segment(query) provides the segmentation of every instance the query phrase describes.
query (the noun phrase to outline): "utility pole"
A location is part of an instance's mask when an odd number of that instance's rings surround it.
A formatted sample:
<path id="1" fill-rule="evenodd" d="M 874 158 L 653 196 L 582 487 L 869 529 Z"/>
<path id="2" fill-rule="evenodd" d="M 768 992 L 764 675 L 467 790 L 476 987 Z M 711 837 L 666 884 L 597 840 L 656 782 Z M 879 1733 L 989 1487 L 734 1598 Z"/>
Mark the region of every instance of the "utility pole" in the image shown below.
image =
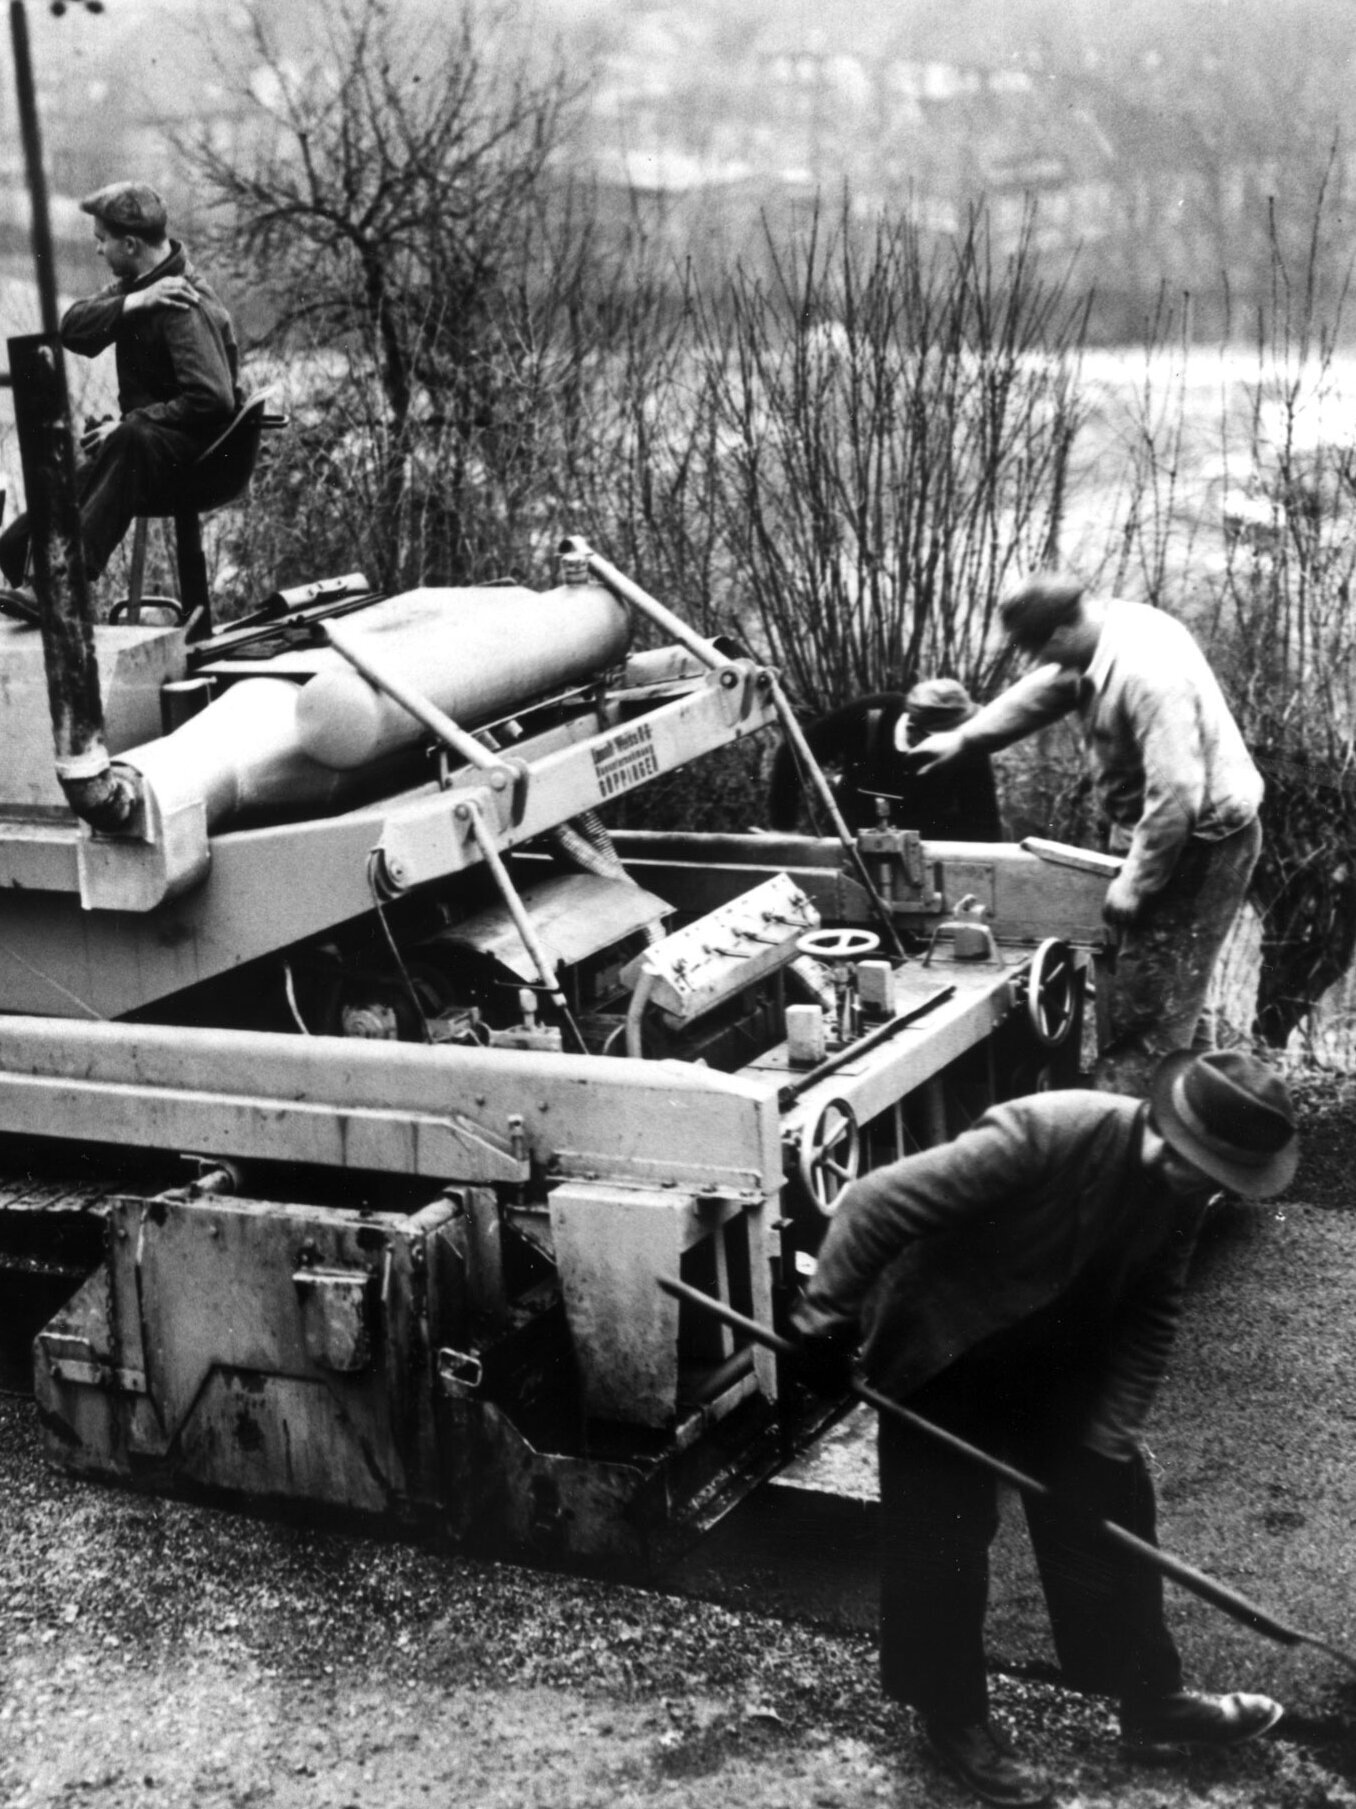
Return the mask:
<path id="1" fill-rule="evenodd" d="M 31 556 L 54 736 L 57 776 L 73 810 L 97 829 L 122 827 L 131 809 L 126 785 L 113 774 L 104 736 L 102 704 L 76 482 L 76 455 L 59 321 L 55 258 L 25 0 L 10 0 L 10 20 L 21 131 L 31 211 L 31 238 L 43 331 L 9 339 L 9 359 L 30 529 Z M 67 10 L 66 0 L 53 0 L 52 11 L 59 16 Z M 87 11 L 102 11 L 101 0 L 85 0 Z"/>

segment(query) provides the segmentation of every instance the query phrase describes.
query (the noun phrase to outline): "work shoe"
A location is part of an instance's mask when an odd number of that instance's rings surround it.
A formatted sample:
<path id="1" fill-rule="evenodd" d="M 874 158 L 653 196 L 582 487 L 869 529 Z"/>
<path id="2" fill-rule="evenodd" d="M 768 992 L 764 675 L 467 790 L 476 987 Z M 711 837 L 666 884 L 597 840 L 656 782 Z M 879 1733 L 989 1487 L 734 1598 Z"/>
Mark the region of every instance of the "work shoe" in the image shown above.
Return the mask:
<path id="1" fill-rule="evenodd" d="M 1216 1696 L 1184 1691 L 1166 1695 L 1142 1707 L 1121 1712 L 1121 1747 L 1126 1756 L 1144 1760 L 1171 1759 L 1189 1748 L 1225 1750 L 1242 1744 L 1274 1728 L 1284 1712 L 1280 1704 L 1261 1694 L 1232 1693 Z"/>
<path id="2" fill-rule="evenodd" d="M 1043 1771 L 1020 1760 L 1010 1739 L 990 1721 L 962 1724 L 931 1720 L 923 1724 L 926 1743 L 960 1782 L 985 1802 L 1013 1809 L 1032 1809 L 1049 1801 L 1051 1786 Z"/>

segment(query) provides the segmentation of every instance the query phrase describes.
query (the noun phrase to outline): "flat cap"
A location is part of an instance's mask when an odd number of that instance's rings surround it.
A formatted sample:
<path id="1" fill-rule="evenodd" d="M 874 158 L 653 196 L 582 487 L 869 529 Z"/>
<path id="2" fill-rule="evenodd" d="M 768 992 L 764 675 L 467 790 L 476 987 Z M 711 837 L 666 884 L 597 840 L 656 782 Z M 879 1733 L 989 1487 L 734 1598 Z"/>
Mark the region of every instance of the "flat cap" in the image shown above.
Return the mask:
<path id="1" fill-rule="evenodd" d="M 999 612 L 1004 628 L 1012 641 L 1028 652 L 1038 652 L 1057 630 L 1076 618 L 1087 587 L 1085 582 L 1075 574 L 1063 571 L 1043 571 L 1022 578 L 1006 590 L 1000 601 Z"/>
<path id="2" fill-rule="evenodd" d="M 82 199 L 79 204 L 81 210 L 99 219 L 109 226 L 142 236 L 158 238 L 165 233 L 167 226 L 167 210 L 161 195 L 147 184 L 128 181 L 121 181 L 107 185 Z"/>

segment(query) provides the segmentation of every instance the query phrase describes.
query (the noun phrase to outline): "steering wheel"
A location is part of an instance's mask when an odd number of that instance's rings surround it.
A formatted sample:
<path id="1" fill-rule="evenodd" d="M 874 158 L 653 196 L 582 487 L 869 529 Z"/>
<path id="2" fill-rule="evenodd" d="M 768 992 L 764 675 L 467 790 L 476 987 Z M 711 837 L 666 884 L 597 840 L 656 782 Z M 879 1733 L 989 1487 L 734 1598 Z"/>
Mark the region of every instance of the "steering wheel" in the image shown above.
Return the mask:
<path id="1" fill-rule="evenodd" d="M 828 1101 L 813 1123 L 807 1123 L 800 1134 L 798 1165 L 801 1181 L 818 1211 L 826 1217 L 833 1216 L 842 1193 L 860 1172 L 861 1140 L 859 1127 L 851 1106 L 841 1098 Z"/>
<path id="2" fill-rule="evenodd" d="M 845 929 L 821 929 L 805 933 L 798 938 L 796 945 L 798 952 L 822 961 L 843 961 L 859 959 L 876 952 L 880 946 L 880 937 L 873 932 L 849 928 Z"/>
<path id="3" fill-rule="evenodd" d="M 1052 1049 L 1061 1045 L 1070 1034 L 1076 1013 L 1077 971 L 1070 946 L 1062 939 L 1050 938 L 1040 943 L 1031 960 L 1027 977 L 1026 1000 L 1028 1019 L 1036 1039 L 1043 1047 Z"/>

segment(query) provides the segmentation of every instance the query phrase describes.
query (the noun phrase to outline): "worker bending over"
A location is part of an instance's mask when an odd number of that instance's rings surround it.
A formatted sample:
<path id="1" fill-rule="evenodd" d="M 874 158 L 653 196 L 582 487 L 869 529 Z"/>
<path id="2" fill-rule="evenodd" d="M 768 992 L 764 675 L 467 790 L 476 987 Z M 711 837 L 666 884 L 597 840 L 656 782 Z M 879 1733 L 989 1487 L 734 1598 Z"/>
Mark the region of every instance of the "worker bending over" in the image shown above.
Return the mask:
<path id="1" fill-rule="evenodd" d="M 1170 1353 L 1189 1261 L 1210 1196 L 1222 1187 L 1253 1198 L 1277 1194 L 1293 1176 L 1298 1152 L 1293 1109 L 1283 1082 L 1248 1053 L 1180 1051 L 1156 1068 L 1149 1102 L 1087 1090 L 1053 1091 L 994 1106 L 958 1139 L 876 1170 L 844 1190 L 811 1279 L 791 1315 L 804 1379 L 822 1387 L 844 1382 L 858 1341 L 866 1380 L 879 1391 L 1048 1485 L 1050 1497 L 1023 1500 L 1064 1678 L 1070 1687 L 1116 1697 L 1124 1747 L 1131 1756 L 1160 1758 L 1186 1746 L 1229 1748 L 1271 1728 L 1282 1709 L 1263 1695 L 1189 1693 L 1164 1615 L 1160 1574 L 1097 1538 L 1091 1522 L 1108 1518 L 1146 1542 L 1155 1543 L 1155 1492 L 1138 1439 Z M 882 1415 L 879 1428 L 882 1559 L 880 1654 L 883 1691 L 918 1710 L 928 1743 L 981 1799 L 1017 1809 L 1046 1801 L 1048 1779 L 1020 1757 L 989 1715 L 984 1637 L 990 1544 L 999 1524 L 994 1476 L 906 1425 Z"/>
<path id="2" fill-rule="evenodd" d="M 1142 1095 L 1159 1056 L 1197 1041 L 1215 963 L 1246 895 L 1262 842 L 1258 814 L 1264 786 L 1207 660 L 1188 629 L 1160 609 L 1090 594 L 1077 577 L 1049 572 L 1023 580 L 999 605 L 1004 628 L 1036 668 L 963 723 L 920 741 L 912 755 L 922 773 L 1007 746 L 1076 711 L 1110 831 L 1109 849 L 1125 858 L 1105 897 L 1103 916 L 1119 933 L 1119 946 L 1099 970 L 1102 1044 L 1093 1076 L 1097 1087 Z"/>

